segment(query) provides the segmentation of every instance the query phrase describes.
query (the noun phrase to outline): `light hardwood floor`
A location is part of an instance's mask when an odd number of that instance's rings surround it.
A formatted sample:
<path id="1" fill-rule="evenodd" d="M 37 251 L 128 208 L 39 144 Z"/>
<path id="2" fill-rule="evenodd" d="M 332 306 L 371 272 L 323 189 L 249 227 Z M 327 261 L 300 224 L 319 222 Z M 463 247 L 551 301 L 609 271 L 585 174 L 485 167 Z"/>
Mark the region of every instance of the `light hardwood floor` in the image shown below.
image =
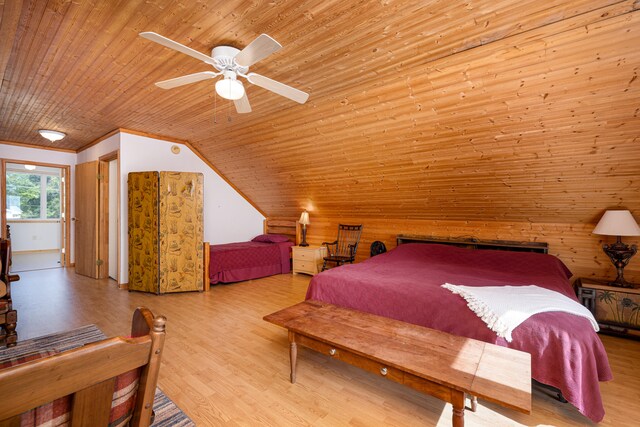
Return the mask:
<path id="1" fill-rule="evenodd" d="M 287 335 L 285 331 L 262 320 L 264 315 L 303 300 L 310 277 L 283 275 L 230 285 L 215 286 L 209 293 L 193 293 L 159 296 L 118 290 L 113 281 L 89 279 L 75 274 L 73 269 L 56 269 L 20 273 L 21 280 L 11 288 L 19 318 L 18 327 L 19 339 L 25 339 L 94 323 L 108 336 L 127 334 L 131 315 L 137 305 L 146 305 L 156 314 L 165 314 L 168 319 L 165 350 L 158 385 L 200 426 L 238 425 L 391 426 L 450 426 L 451 407 L 438 400 L 313 352 L 302 350 L 298 357 L 297 384 L 290 385 Z M 607 414 L 602 426 L 640 426 L 640 342 L 604 336 L 615 379 L 601 386 Z M 466 426 L 494 426 L 571 426 L 592 424 L 569 405 L 557 402 L 543 391 L 534 388 L 533 413 L 528 416 L 481 401 L 477 413 L 465 411 Z"/>

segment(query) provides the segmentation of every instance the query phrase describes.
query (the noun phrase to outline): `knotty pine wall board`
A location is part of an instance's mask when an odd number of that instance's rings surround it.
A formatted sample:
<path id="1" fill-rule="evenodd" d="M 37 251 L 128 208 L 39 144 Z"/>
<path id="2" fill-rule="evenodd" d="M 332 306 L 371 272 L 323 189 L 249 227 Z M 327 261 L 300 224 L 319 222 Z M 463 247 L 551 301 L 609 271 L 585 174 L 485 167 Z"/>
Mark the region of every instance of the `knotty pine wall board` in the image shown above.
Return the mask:
<path id="1" fill-rule="evenodd" d="M 319 245 L 325 241 L 335 241 L 339 224 L 364 224 L 363 231 L 357 254 L 356 262 L 360 262 L 370 257 L 370 246 L 373 241 L 379 240 L 384 242 L 388 250 L 396 247 L 396 235 L 401 234 L 413 234 L 447 238 L 458 237 L 539 242 L 549 243 L 549 253 L 558 257 L 567 265 L 574 275 L 573 279 L 580 277 L 615 279 L 617 273 L 611 262 L 601 249 L 603 243 L 613 243 L 616 237 L 599 236 L 590 234 L 595 225 L 591 224 L 539 223 L 496 221 L 462 221 L 440 220 L 435 221 L 408 219 L 382 220 L 378 218 L 354 217 L 329 218 L 316 216 L 312 213 L 310 217 L 311 223 L 307 228 L 307 241 L 313 245 Z M 634 257 L 625 269 L 625 278 L 640 284 L 640 257 Z M 632 242 L 633 238 L 622 238 L 627 243 Z"/>

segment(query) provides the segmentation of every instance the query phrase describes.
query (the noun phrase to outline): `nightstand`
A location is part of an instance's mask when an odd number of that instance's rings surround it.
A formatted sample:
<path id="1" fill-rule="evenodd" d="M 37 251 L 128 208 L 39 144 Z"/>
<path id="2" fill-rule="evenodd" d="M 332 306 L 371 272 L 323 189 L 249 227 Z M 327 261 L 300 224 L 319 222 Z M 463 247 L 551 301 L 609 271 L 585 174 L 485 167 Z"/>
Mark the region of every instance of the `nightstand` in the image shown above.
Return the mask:
<path id="1" fill-rule="evenodd" d="M 599 324 L 602 332 L 631 337 L 640 338 L 640 287 L 631 288 L 615 287 L 608 285 L 608 281 L 585 278 L 578 278 L 575 283 L 577 295 L 581 303 L 591 311 Z"/>
<path id="2" fill-rule="evenodd" d="M 305 247 L 299 246 L 292 247 L 293 261 L 293 274 L 302 273 L 314 275 L 321 271 L 321 267 L 323 262 L 323 257 L 326 256 L 326 247 L 322 246 L 307 246 Z"/>

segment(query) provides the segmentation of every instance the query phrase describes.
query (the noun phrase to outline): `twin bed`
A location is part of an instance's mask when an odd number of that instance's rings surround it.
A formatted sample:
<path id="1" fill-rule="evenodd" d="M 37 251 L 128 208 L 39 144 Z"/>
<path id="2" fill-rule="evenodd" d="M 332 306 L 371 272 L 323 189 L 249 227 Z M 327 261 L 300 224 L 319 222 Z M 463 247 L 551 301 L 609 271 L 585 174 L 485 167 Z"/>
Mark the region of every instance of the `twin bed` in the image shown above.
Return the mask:
<path id="1" fill-rule="evenodd" d="M 205 291 L 209 290 L 210 284 L 239 282 L 273 275 L 290 273 L 291 267 L 291 247 L 296 244 L 299 233 L 299 226 L 295 220 L 269 218 L 264 221 L 264 234 L 257 236 L 250 241 L 215 245 L 205 244 Z"/>
<path id="2" fill-rule="evenodd" d="M 493 333 L 482 320 L 468 308 L 465 300 L 440 286 L 446 283 L 471 286 L 519 286 L 534 285 L 555 291 L 577 301 L 569 280 L 571 273 L 557 257 L 545 254 L 547 248 L 542 244 L 525 245 L 501 244 L 497 241 L 487 245 L 472 243 L 476 249 L 503 249 L 499 250 L 474 250 L 441 244 L 404 243 L 406 239 L 397 248 L 357 264 L 347 265 L 318 274 L 310 282 L 306 299 L 322 301 L 411 323 L 531 353 L 532 361 L 532 377 L 539 382 L 559 389 L 564 397 L 584 415 L 597 423 L 605 416 L 599 389 L 599 381 L 611 380 L 612 376 L 604 347 L 589 321 L 585 318 L 561 312 L 536 313 L 513 331 L 513 340 L 509 342 Z"/>

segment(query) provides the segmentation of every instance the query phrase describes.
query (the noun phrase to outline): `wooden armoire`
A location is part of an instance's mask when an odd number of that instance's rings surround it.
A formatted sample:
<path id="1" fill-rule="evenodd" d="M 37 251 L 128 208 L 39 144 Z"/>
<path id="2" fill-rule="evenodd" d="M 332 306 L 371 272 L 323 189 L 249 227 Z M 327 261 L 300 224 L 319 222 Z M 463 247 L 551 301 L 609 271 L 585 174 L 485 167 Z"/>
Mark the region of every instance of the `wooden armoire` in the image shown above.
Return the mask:
<path id="1" fill-rule="evenodd" d="M 203 177 L 202 173 L 180 172 L 151 172 L 129 172 L 128 179 L 129 290 L 149 292 L 160 294 L 172 292 L 203 291 Z"/>

